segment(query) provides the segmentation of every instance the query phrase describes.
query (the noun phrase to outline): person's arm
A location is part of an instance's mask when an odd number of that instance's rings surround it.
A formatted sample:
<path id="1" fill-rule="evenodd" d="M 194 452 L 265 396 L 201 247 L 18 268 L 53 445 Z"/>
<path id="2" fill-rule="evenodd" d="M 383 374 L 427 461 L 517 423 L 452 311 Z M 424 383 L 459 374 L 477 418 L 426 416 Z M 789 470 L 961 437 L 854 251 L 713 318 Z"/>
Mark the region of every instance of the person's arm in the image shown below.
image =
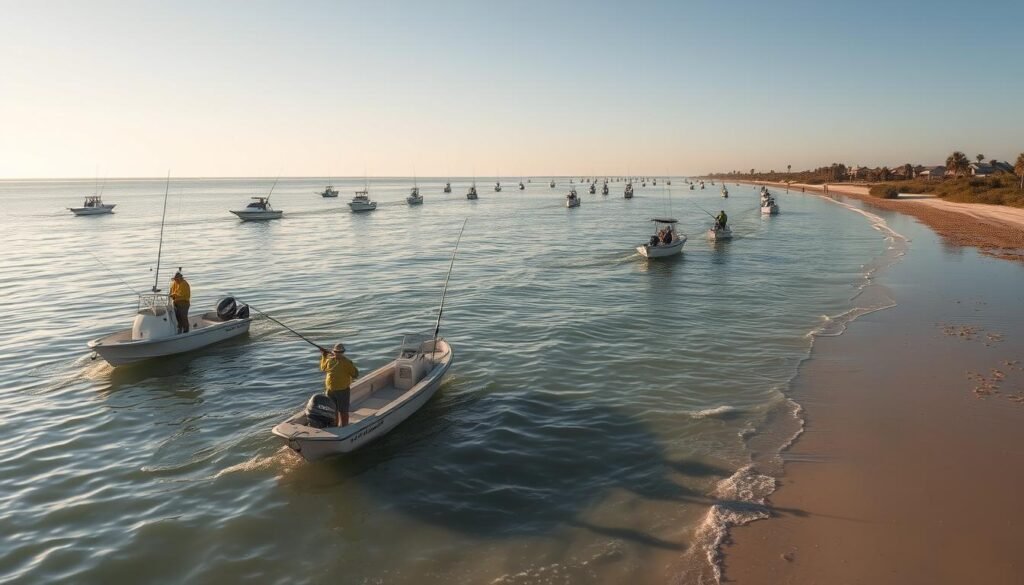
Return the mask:
<path id="1" fill-rule="evenodd" d="M 331 362 L 332 358 L 328 357 L 326 354 L 321 356 L 320 369 L 321 371 L 325 372 L 333 368 Z"/>
<path id="2" fill-rule="evenodd" d="M 352 379 L 354 380 L 358 378 L 359 374 L 358 368 L 354 365 L 354 363 L 350 361 L 349 363 L 350 367 L 350 374 Z"/>

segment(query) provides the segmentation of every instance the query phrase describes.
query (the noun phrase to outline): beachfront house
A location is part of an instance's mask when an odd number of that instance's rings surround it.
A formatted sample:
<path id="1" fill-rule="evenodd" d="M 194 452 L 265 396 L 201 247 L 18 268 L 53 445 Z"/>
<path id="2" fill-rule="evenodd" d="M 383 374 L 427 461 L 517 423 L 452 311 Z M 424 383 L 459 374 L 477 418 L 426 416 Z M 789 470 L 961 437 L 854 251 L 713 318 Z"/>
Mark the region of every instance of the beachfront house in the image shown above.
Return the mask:
<path id="1" fill-rule="evenodd" d="M 995 169 L 990 164 L 982 162 L 981 163 L 973 162 L 970 165 L 970 175 L 977 177 L 986 177 L 995 174 Z"/>
<path id="2" fill-rule="evenodd" d="M 993 170 L 994 174 L 1015 174 L 1014 166 L 1010 163 L 1006 161 L 998 161 L 994 160 L 990 162 L 993 166 Z"/>
<path id="3" fill-rule="evenodd" d="M 945 178 L 946 170 L 945 166 L 926 166 L 923 170 L 918 173 L 918 177 L 922 177 L 929 181 L 934 179 L 939 180 Z"/>
<path id="4" fill-rule="evenodd" d="M 871 169 L 867 167 L 858 166 L 851 168 L 848 172 L 849 180 L 853 181 L 860 180 L 864 180 L 868 179 Z"/>

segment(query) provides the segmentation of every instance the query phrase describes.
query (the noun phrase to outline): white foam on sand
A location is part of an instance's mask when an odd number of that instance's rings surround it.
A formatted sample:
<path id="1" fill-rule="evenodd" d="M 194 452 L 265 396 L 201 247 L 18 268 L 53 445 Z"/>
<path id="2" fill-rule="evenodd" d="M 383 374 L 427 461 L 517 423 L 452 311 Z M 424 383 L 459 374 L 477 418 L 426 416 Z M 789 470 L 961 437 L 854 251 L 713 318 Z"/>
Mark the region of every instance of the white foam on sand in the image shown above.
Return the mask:
<path id="1" fill-rule="evenodd" d="M 700 410 L 690 413 L 692 417 L 700 419 L 707 418 L 712 418 L 736 413 L 740 410 L 735 407 L 726 405 Z"/>

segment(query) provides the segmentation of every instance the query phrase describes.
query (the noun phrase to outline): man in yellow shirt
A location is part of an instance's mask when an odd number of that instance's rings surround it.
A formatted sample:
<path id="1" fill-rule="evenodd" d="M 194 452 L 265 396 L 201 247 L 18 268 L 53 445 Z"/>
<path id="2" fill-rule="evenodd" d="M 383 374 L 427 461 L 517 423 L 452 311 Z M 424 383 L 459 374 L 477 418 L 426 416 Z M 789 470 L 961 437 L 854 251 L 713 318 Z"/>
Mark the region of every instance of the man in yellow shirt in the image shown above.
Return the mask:
<path id="1" fill-rule="evenodd" d="M 173 302 L 174 310 L 177 323 L 177 330 L 179 334 L 184 333 L 188 333 L 190 329 L 188 316 L 191 295 L 190 286 L 180 271 L 175 273 L 170 288 L 170 296 Z"/>
<path id="2" fill-rule="evenodd" d="M 331 353 L 322 348 L 321 353 L 320 370 L 326 373 L 325 382 L 325 394 L 334 401 L 337 412 L 336 426 L 345 427 L 349 422 L 349 410 L 351 393 L 350 386 L 352 381 L 358 377 L 359 373 L 351 360 L 344 356 L 345 346 L 340 343 L 335 345 Z"/>

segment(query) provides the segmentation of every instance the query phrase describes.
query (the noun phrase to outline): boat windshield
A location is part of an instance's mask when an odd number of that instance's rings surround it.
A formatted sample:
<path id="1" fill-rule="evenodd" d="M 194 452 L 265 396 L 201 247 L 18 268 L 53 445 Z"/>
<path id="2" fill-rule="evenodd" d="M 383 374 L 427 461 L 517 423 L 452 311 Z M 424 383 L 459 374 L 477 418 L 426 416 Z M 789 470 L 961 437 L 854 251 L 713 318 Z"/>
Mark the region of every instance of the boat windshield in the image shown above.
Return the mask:
<path id="1" fill-rule="evenodd" d="M 138 312 L 151 312 L 154 314 L 161 314 L 171 303 L 170 296 L 166 294 L 154 293 L 145 293 L 139 295 Z"/>
<path id="2" fill-rule="evenodd" d="M 424 349 L 424 345 L 434 340 L 432 333 L 427 332 L 425 333 L 410 333 L 404 334 L 399 350 L 399 357 L 408 358 L 414 357 L 417 353 L 421 353 Z"/>

